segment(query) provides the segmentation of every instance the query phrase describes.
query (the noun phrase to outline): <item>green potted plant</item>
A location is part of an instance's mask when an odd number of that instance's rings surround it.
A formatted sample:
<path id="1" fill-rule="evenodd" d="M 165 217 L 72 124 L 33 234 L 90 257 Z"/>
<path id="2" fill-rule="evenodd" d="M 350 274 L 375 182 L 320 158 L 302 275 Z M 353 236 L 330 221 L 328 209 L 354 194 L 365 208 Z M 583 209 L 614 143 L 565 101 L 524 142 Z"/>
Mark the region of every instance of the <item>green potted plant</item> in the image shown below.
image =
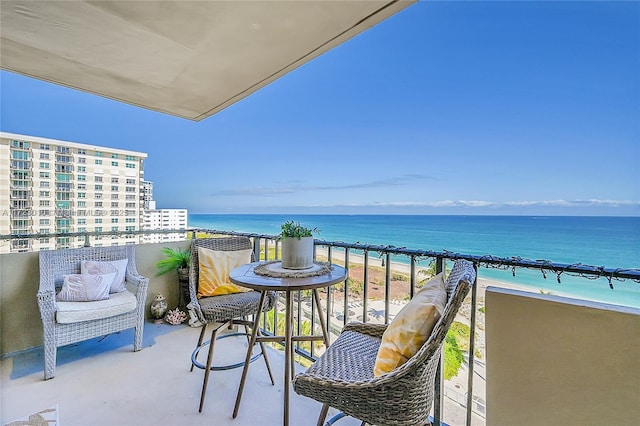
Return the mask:
<path id="1" fill-rule="evenodd" d="M 190 249 L 186 249 L 184 250 L 180 248 L 173 249 L 168 247 L 164 247 L 161 252 L 167 257 L 158 261 L 155 266 L 158 270 L 155 276 L 160 276 L 175 270 L 178 272 L 181 299 L 185 300 L 185 304 L 190 303 L 189 288 L 188 284 L 189 280 Z"/>
<path id="2" fill-rule="evenodd" d="M 313 255 L 314 241 L 313 234 L 319 232 L 316 228 L 309 228 L 302 225 L 298 222 L 288 221 L 281 225 L 281 232 L 278 238 L 282 240 L 282 267 L 286 269 L 307 269 L 313 267 Z"/>

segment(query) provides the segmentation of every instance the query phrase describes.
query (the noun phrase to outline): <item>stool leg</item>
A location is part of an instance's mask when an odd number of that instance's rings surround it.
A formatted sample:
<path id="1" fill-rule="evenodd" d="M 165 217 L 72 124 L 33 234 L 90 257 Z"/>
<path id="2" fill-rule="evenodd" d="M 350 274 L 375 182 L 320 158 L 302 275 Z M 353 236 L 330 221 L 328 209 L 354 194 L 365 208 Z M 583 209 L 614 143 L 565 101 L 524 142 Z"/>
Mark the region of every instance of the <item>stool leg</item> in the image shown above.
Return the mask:
<path id="1" fill-rule="evenodd" d="M 329 405 L 326 403 L 324 403 L 322 408 L 318 419 L 317 426 L 323 426 L 325 420 L 329 409 Z"/>
<path id="2" fill-rule="evenodd" d="M 201 328 L 201 330 L 196 348 L 200 347 L 202 343 L 205 333 L 207 325 L 208 324 L 204 324 Z M 192 372 L 194 368 L 194 364 L 192 362 L 190 370 Z"/>
<path id="3" fill-rule="evenodd" d="M 266 349 L 264 342 L 259 342 L 259 343 L 261 347 L 262 355 L 264 359 L 268 372 L 272 385 L 276 385 L 275 384 L 267 354 Z M 262 335 L 260 331 L 260 329 L 258 329 L 257 333 L 258 337 Z"/>
<path id="4" fill-rule="evenodd" d="M 213 356 L 214 346 L 219 328 L 215 328 L 212 332 L 209 350 L 208 354 L 207 361 L 203 383 L 199 408 L 199 412 L 202 412 L 210 372 Z"/>

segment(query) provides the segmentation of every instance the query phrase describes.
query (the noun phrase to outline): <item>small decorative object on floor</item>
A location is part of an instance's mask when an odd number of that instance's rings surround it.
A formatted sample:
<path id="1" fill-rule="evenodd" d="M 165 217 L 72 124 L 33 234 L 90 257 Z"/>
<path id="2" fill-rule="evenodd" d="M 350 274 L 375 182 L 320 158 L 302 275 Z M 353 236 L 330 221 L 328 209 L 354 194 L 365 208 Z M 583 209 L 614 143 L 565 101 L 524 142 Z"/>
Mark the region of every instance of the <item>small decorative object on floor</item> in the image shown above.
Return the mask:
<path id="1" fill-rule="evenodd" d="M 176 308 L 176 309 L 168 311 L 165 317 L 165 321 L 170 324 L 174 325 L 178 325 L 185 321 L 187 318 L 187 314 L 178 308 Z"/>
<path id="2" fill-rule="evenodd" d="M 5 424 L 4 426 L 59 426 L 58 408 L 57 404 L 53 406 L 38 412 L 17 420 Z"/>
<path id="3" fill-rule="evenodd" d="M 189 317 L 189 321 L 188 322 L 189 326 L 194 328 L 201 327 L 205 324 L 199 320 L 197 316 L 197 314 L 194 307 L 192 303 L 188 303 L 186 307 L 188 312 Z"/>
<path id="4" fill-rule="evenodd" d="M 162 293 L 158 293 L 156 297 L 150 306 L 151 314 L 154 319 L 156 323 L 161 323 L 164 316 L 167 311 L 168 306 L 165 298 Z"/>

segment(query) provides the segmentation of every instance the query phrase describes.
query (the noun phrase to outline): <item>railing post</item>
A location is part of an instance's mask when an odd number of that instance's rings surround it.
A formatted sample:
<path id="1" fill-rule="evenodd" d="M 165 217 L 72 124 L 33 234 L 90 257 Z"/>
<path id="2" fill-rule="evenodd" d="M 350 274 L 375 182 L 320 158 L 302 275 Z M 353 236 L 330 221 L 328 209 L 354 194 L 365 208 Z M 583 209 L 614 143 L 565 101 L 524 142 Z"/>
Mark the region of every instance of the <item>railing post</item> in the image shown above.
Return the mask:
<path id="1" fill-rule="evenodd" d="M 363 321 L 364 323 L 368 322 L 368 288 L 369 276 L 368 272 L 369 268 L 369 251 L 365 249 L 364 254 L 364 262 L 363 281 L 364 279 L 363 288 Z"/>
<path id="2" fill-rule="evenodd" d="M 439 363 L 436 373 L 435 384 L 434 401 L 433 405 L 434 419 L 433 426 L 442 426 L 442 416 L 444 405 L 444 400 L 443 396 L 444 388 L 444 343 L 443 345 L 443 350 L 441 351 Z M 436 257 L 436 274 L 443 272 L 446 268 L 446 260 L 442 257 Z"/>
<path id="3" fill-rule="evenodd" d="M 260 259 L 260 252 L 261 240 L 259 237 L 255 237 L 257 238 L 254 238 L 254 244 L 253 246 L 254 258 L 257 261 L 261 260 Z"/>
<path id="4" fill-rule="evenodd" d="M 414 296 L 415 292 L 416 280 L 416 257 L 412 255 L 410 258 L 410 298 L 411 300 Z"/>
<path id="5" fill-rule="evenodd" d="M 347 321 L 348 313 L 349 309 L 348 302 L 348 293 L 349 277 L 348 274 L 344 282 L 344 295 L 343 318 L 343 325 L 346 325 Z M 348 273 L 349 267 L 349 248 L 345 248 L 344 256 L 345 264 L 345 268 Z"/>
<path id="6" fill-rule="evenodd" d="M 472 295 L 471 306 L 470 333 L 469 348 L 469 360 L 467 394 L 466 425 L 470 426 L 473 408 L 473 388 L 475 359 L 475 342 L 476 320 L 476 305 L 478 265 L 474 262 L 474 268 L 476 273 L 476 277 L 471 287 L 471 297 Z"/>
<path id="7" fill-rule="evenodd" d="M 389 324 L 390 297 L 390 285 L 391 279 L 390 275 L 391 267 L 390 262 L 391 256 L 389 252 L 386 253 L 385 272 L 385 324 Z"/>

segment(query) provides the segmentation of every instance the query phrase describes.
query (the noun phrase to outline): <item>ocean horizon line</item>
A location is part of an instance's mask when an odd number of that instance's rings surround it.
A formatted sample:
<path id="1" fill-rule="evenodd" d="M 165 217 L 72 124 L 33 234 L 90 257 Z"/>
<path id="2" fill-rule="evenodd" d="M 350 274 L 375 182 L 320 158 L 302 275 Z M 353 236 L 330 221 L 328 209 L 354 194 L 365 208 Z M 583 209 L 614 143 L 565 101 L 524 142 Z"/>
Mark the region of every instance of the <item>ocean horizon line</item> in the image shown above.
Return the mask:
<path id="1" fill-rule="evenodd" d="M 580 218 L 584 217 L 593 218 L 631 218 L 640 219 L 640 215 L 595 215 L 591 214 L 577 215 L 543 214 L 452 214 L 437 214 L 423 213 L 419 214 L 413 213 L 190 213 L 187 215 L 204 215 L 227 216 L 319 216 L 413 216 L 420 217 L 424 216 L 435 217 L 518 217 L 541 218 L 549 217 L 560 218 Z"/>

